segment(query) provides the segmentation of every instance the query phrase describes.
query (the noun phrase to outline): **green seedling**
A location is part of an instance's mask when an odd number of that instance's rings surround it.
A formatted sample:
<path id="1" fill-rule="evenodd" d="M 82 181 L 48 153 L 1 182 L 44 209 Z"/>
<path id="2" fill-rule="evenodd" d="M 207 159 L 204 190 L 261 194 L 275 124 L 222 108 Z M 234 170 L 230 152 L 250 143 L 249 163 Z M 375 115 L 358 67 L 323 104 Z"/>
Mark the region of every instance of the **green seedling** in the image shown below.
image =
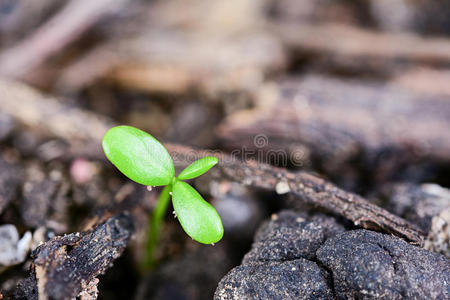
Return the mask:
<path id="1" fill-rule="evenodd" d="M 182 180 L 193 179 L 203 174 L 219 162 L 216 157 L 204 157 L 187 166 L 176 178 L 173 161 L 165 147 L 150 134 L 130 126 L 118 126 L 110 129 L 105 135 L 102 143 L 103 149 L 108 159 L 125 175 L 130 179 L 138 183 L 149 187 L 156 186 L 165 186 L 150 217 L 148 238 L 144 265 L 149 268 L 153 262 L 153 252 L 158 242 L 160 225 L 167 210 L 171 195 L 175 215 L 186 233 L 193 239 L 204 244 L 213 244 L 219 241 L 223 235 L 223 227 L 220 217 L 214 207 L 203 199 L 201 195 L 190 185 Z"/>

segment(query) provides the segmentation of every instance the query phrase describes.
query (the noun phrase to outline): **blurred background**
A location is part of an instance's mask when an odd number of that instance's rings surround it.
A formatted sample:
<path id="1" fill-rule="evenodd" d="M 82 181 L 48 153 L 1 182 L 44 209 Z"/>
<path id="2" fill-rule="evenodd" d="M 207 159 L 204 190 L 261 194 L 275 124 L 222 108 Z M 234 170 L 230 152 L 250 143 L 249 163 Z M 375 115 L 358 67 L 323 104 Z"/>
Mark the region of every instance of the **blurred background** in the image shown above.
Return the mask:
<path id="1" fill-rule="evenodd" d="M 152 134 L 163 142 L 232 153 L 291 170 L 308 170 L 326 178 L 345 189 L 373 199 L 379 204 L 401 184 L 418 185 L 427 182 L 450 188 L 450 2 L 445 0 L 336 0 L 208 0 L 147 0 L 42 0 L 38 1 L 0 0 L 0 224 L 12 224 L 20 236 L 30 232 L 30 248 L 55 236 L 87 229 L 93 220 L 125 198 L 135 204 L 129 209 L 135 224 L 135 232 L 124 253 L 99 279 L 99 299 L 210 299 L 221 277 L 239 263 L 251 244 L 255 230 L 262 220 L 288 204 L 289 198 L 272 192 L 256 190 L 224 180 L 198 179 L 194 185 L 215 205 L 223 219 L 226 233 L 224 240 L 214 247 L 205 247 L 192 242 L 172 218 L 167 218 L 158 255 L 161 264 L 146 276 L 137 269 L 147 226 L 147 216 L 155 204 L 157 191 L 150 192 L 126 179 L 105 160 L 101 148 L 101 138 L 108 128 L 118 124 L 133 125 Z M 20 252 L 0 259 L 0 290 L 6 294 L 14 290 L 17 283 L 29 275 L 30 260 Z"/>

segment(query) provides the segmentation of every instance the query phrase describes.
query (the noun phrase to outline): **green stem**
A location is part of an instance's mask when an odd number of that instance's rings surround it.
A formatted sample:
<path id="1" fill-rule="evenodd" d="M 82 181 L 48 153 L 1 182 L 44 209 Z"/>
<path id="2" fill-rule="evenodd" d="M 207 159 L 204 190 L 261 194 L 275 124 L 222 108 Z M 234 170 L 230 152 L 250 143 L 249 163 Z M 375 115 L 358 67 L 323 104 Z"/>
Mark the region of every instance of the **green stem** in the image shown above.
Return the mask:
<path id="1" fill-rule="evenodd" d="M 170 193 L 172 190 L 172 185 L 167 185 L 161 192 L 158 199 L 156 206 L 150 215 L 148 235 L 145 255 L 143 263 L 143 267 L 147 270 L 154 266 L 154 251 L 158 243 L 161 223 L 166 213 L 170 198 Z"/>

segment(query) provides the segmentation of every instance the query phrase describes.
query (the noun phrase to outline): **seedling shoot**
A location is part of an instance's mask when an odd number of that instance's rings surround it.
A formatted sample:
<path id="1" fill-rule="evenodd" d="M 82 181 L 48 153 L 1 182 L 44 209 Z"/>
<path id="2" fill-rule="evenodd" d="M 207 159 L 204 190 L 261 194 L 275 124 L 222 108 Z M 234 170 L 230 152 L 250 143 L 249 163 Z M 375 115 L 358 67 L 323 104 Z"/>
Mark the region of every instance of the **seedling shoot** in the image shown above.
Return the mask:
<path id="1" fill-rule="evenodd" d="M 102 143 L 103 149 L 108 159 L 128 178 L 140 184 L 147 186 L 150 191 L 152 186 L 165 186 L 150 217 L 149 227 L 150 226 L 144 264 L 147 268 L 152 265 L 153 252 L 158 242 L 160 225 L 167 210 L 168 205 L 171 197 L 175 215 L 183 229 L 193 240 L 205 244 L 214 244 L 221 240 L 224 231 L 220 217 L 214 207 L 203 199 L 201 195 L 190 185 L 183 181 L 195 178 L 205 173 L 219 162 L 216 157 L 204 157 L 190 164 L 176 178 L 173 160 L 163 145 L 151 135 L 139 129 L 129 126 L 117 126 L 110 129 L 105 135 Z"/>

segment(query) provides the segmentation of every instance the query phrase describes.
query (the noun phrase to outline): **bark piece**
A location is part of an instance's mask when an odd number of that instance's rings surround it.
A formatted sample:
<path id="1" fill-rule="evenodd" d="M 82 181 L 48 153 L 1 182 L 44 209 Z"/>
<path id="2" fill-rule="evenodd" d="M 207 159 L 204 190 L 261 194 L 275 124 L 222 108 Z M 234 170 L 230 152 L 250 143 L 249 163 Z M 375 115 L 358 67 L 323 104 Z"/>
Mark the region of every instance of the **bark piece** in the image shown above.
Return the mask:
<path id="1" fill-rule="evenodd" d="M 92 288 L 91 283 L 98 275 L 102 274 L 123 251 L 133 232 L 133 226 L 131 218 L 124 214 L 112 218 L 88 231 L 56 237 L 40 246 L 32 252 L 33 261 L 32 274 L 27 282 L 36 283 L 33 289 L 24 284 L 19 285 L 16 294 L 28 299 L 71 299 L 79 294 L 86 287 Z"/>

